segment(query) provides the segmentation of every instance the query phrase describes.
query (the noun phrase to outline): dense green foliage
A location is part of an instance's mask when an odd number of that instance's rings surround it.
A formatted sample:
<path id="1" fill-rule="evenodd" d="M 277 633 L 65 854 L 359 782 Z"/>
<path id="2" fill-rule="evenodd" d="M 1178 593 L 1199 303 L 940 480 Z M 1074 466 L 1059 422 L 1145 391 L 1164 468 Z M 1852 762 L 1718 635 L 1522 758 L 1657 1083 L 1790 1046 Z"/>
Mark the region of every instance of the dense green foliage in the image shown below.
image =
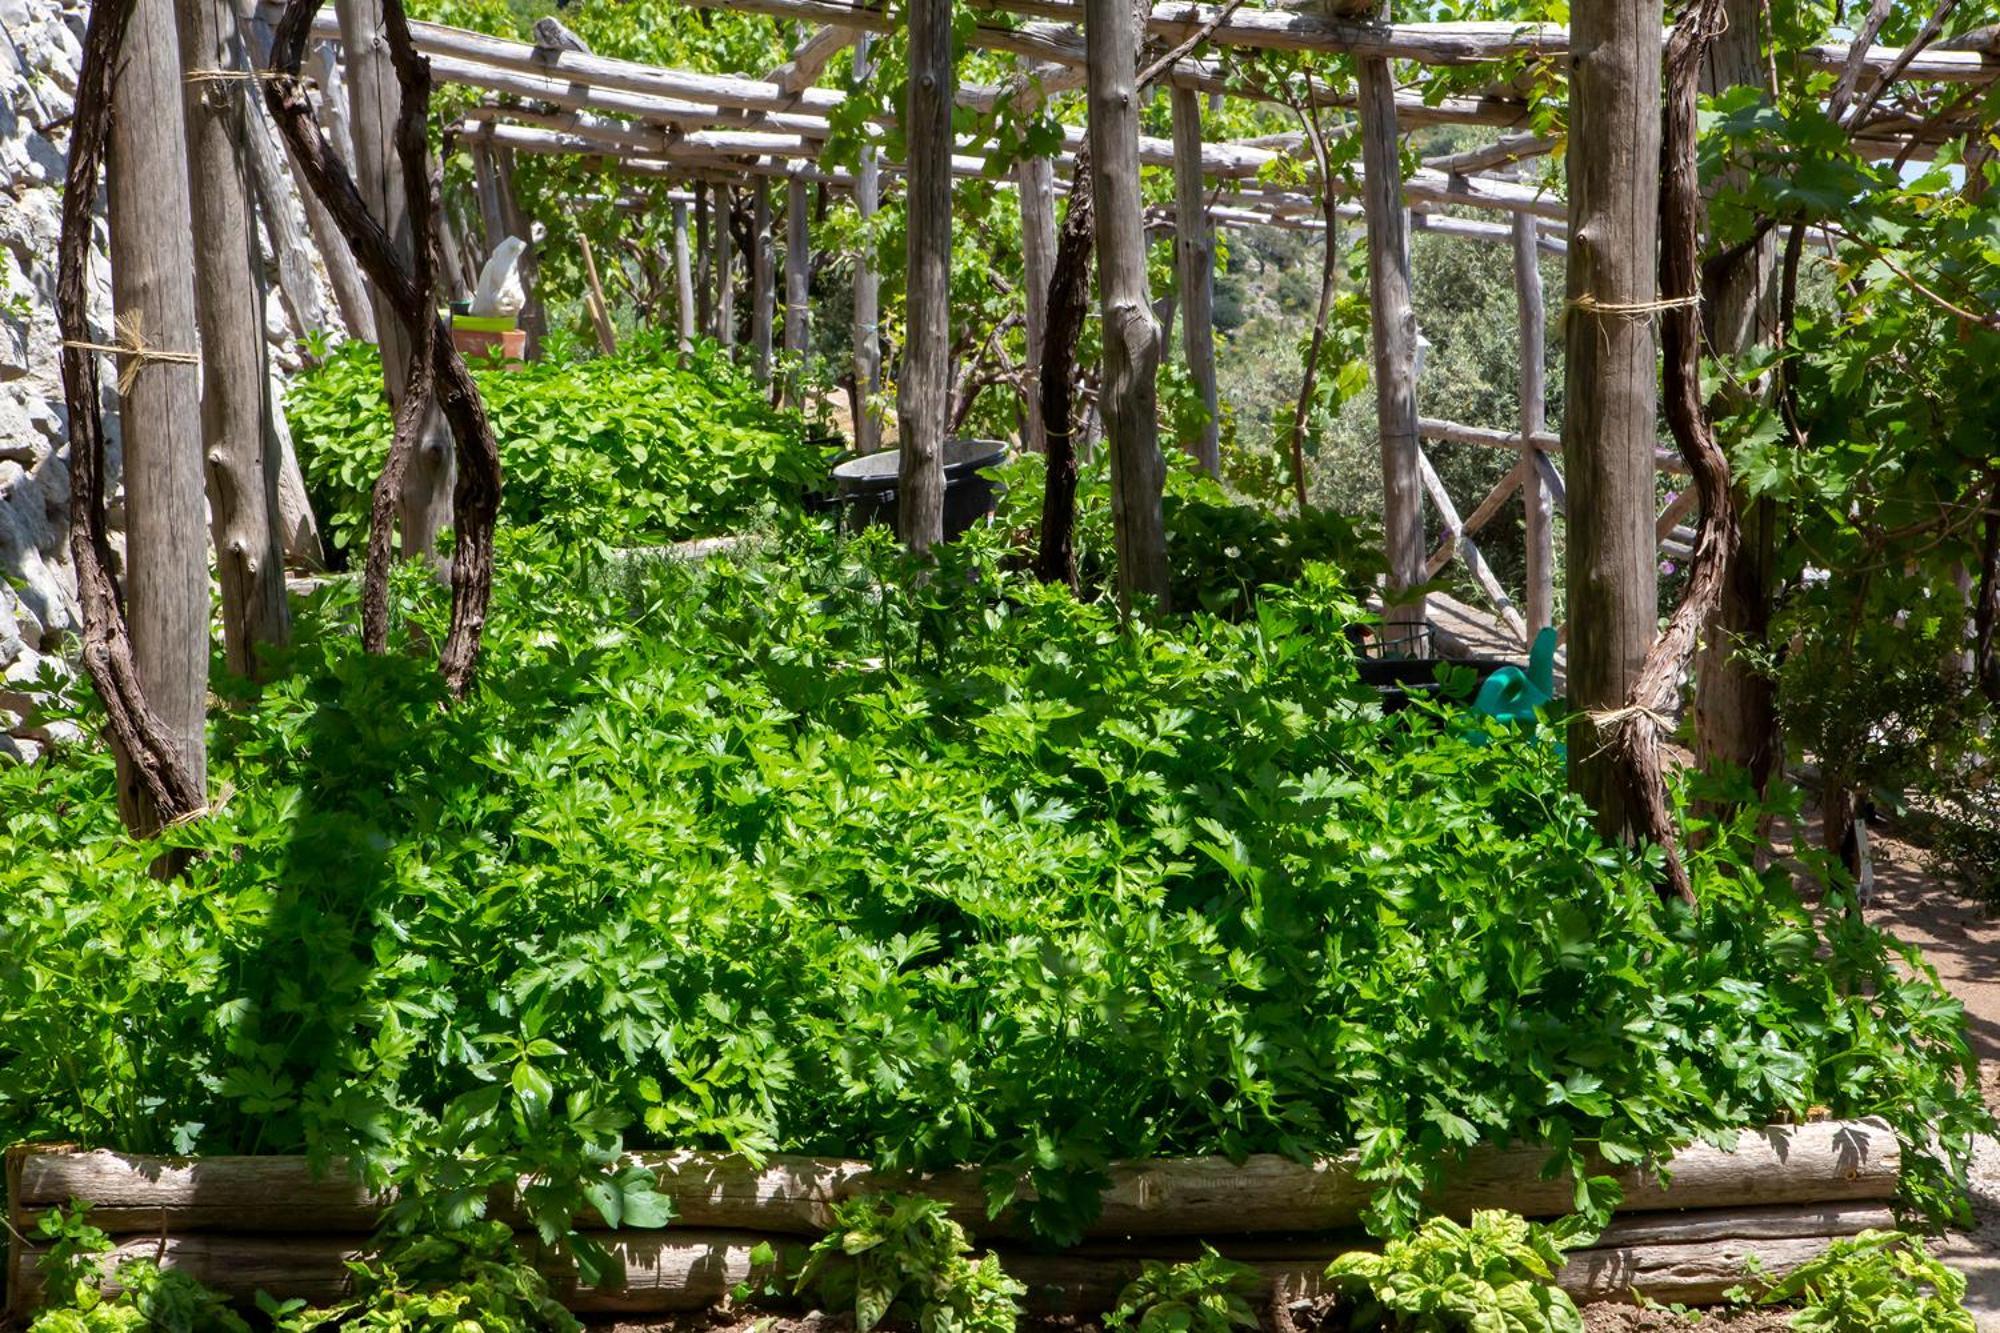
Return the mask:
<path id="1" fill-rule="evenodd" d="M 822 1309 L 852 1312 L 857 1333 L 866 1333 L 891 1317 L 906 1327 L 912 1323 L 923 1333 L 1013 1333 L 1018 1311 L 1016 1301 L 1027 1289 L 1006 1275 L 992 1253 L 974 1261 L 967 1235 L 942 1202 L 926 1197 L 889 1193 L 848 1200 L 835 1206 L 832 1229 L 812 1247 L 796 1281 L 799 1292 L 811 1294 Z"/>
<path id="2" fill-rule="evenodd" d="M 0 1138 L 57 1137 L 143 1150 L 349 1154 L 372 1176 L 398 1175 L 442 1226 L 464 1226 L 493 1183 L 540 1171 L 524 1204 L 552 1240 L 586 1201 L 649 1222 L 665 1216 L 646 1175 L 610 1165 L 621 1143 L 860 1154 L 900 1168 L 966 1162 L 988 1166 L 996 1205 L 1031 1183 L 1033 1223 L 1060 1238 L 1090 1214 L 1110 1158 L 1164 1152 L 1362 1152 L 1381 1228 L 1403 1229 L 1462 1146 L 1527 1139 L 1565 1156 L 1587 1142 L 1615 1162 L 1817 1107 L 1894 1120 L 1926 1203 L 1982 1121 L 1957 1007 L 1915 956 L 1838 910 L 1816 926 L 1780 872 L 1752 872 L 1747 828 L 1720 831 L 1696 865 L 1701 912 L 1661 905 L 1647 864 L 1597 838 L 1547 735 L 1473 746 L 1420 710 L 1385 720 L 1356 681 L 1344 633 L 1357 613 L 1337 574 L 1317 566 L 1237 623 L 1209 618 L 1121 630 L 1111 611 L 1003 574 L 998 542 L 958 543 L 929 578 L 910 579 L 876 542 L 795 541 L 769 562 L 602 566 L 509 539 L 478 693 L 447 712 L 426 649 L 366 657 L 348 630 L 351 590 L 326 592 L 278 677 L 213 721 L 214 812 L 166 836 L 203 854 L 170 885 L 118 827 L 109 757 L 84 747 L 0 779 Z M 443 592 L 414 574 L 397 582 L 403 635 L 418 646 L 441 637 Z M 1585 1181 L 1577 1202 L 1601 1208 L 1608 1183 Z"/>
<path id="3" fill-rule="evenodd" d="M 249 1325 L 220 1297 L 183 1272 L 163 1268 L 156 1258 L 125 1259 L 107 1274 L 101 1258 L 115 1248 L 107 1236 L 89 1222 L 82 1208 L 46 1213 L 37 1224 L 35 1239 L 42 1247 L 43 1306 L 30 1326 L 32 1333 L 249 1333 Z M 117 1288 L 114 1294 L 106 1294 L 107 1277 Z"/>
<path id="4" fill-rule="evenodd" d="M 1380 1329 L 1406 1333 L 1583 1333 L 1582 1318 L 1568 1295 L 1553 1283 L 1565 1248 L 1576 1243 L 1580 1234 L 1572 1222 L 1546 1227 L 1502 1210 L 1475 1211 L 1468 1226 L 1440 1216 L 1426 1221 L 1413 1235 L 1391 1239 L 1380 1253 L 1352 1252 L 1335 1259 L 1327 1274 L 1344 1292 L 1360 1296 L 1351 1327 L 1357 1330 Z"/>
<path id="5" fill-rule="evenodd" d="M 526 1262 L 510 1228 L 499 1222 L 484 1222 L 441 1235 L 388 1239 L 378 1252 L 347 1261 L 350 1298 L 334 1307 L 314 1307 L 304 1300 L 257 1291 L 256 1306 L 273 1333 L 306 1333 L 332 1326 L 359 1333 L 580 1333 L 580 1324 L 551 1296 L 546 1278 Z M 44 1214 L 37 1226 L 46 1289 L 31 1333 L 250 1333 L 250 1326 L 222 1295 L 156 1256 L 125 1260 L 107 1271 L 104 1258 L 115 1246 L 80 1207 Z"/>
<path id="6" fill-rule="evenodd" d="M 477 367 L 474 373 L 499 442 L 504 477 L 502 517 L 507 524 L 551 526 L 614 546 L 663 542 L 716 534 L 742 525 L 775 504 L 795 506 L 802 491 L 824 479 L 826 456 L 810 443 L 797 415 L 775 411 L 752 380 L 704 341 L 685 363 L 655 338 L 629 342 L 617 356 L 586 359 L 559 355 L 523 365 Z M 357 553 L 365 543 L 371 490 L 384 459 L 392 431 L 377 352 L 369 344 L 347 343 L 293 383 L 285 405 L 309 491 L 336 550 Z"/>
<path id="7" fill-rule="evenodd" d="M 1136 1333 L 1231 1333 L 1238 1329 L 1258 1329 L 1261 1325 L 1249 1298 L 1257 1293 L 1259 1282 L 1255 1268 L 1229 1260 L 1204 1243 L 1202 1254 L 1191 1260 L 1172 1263 L 1146 1259 L 1139 1276 L 1125 1286 L 1103 1323 L 1110 1330 L 1134 1329 Z"/>
<path id="8" fill-rule="evenodd" d="M 1763 1303 L 1798 1306 L 1789 1324 L 1800 1333 L 1975 1333 L 1975 1320 L 1963 1305 L 1967 1279 L 1930 1254 L 1921 1238 L 1897 1231 L 1872 1231 L 1834 1241 L 1824 1254 L 1798 1267 L 1763 1294 Z"/>

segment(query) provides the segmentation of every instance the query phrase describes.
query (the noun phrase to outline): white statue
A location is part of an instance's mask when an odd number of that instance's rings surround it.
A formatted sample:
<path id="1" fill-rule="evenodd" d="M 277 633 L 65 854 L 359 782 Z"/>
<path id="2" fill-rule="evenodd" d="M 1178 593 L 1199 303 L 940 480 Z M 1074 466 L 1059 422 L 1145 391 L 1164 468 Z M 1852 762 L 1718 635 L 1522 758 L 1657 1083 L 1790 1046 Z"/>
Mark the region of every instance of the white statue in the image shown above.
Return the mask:
<path id="1" fill-rule="evenodd" d="M 520 265 L 527 243 L 520 238 L 508 236 L 500 242 L 482 269 L 470 305 L 470 314 L 477 317 L 517 316 L 525 304 L 526 296 Z"/>

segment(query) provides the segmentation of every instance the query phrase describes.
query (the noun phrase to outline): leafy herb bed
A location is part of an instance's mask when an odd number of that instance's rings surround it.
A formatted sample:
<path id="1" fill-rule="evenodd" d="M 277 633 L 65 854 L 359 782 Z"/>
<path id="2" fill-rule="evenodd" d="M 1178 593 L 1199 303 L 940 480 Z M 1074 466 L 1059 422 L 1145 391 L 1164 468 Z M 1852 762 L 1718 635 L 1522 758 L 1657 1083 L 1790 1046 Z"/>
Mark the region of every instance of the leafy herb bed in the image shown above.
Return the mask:
<path id="1" fill-rule="evenodd" d="M 771 510 L 796 510 L 806 489 L 825 482 L 826 454 L 795 414 L 772 409 L 759 386 L 705 341 L 684 358 L 656 336 L 634 339 L 616 356 L 587 359 L 564 357 L 474 371 L 498 438 L 504 472 L 503 521 L 590 535 L 608 547 L 668 542 L 728 532 Z M 338 553 L 358 552 L 365 543 L 371 490 L 392 434 L 377 350 L 368 344 L 348 343 L 335 350 L 322 365 L 294 382 L 285 405 L 310 493 Z"/>
<path id="2" fill-rule="evenodd" d="M 1744 831 L 1722 831 L 1697 863 L 1701 913 L 1661 906 L 1644 865 L 1594 836 L 1546 738 L 1466 743 L 1452 720 L 1421 710 L 1384 721 L 1355 677 L 1342 633 L 1357 611 L 1330 570 L 1265 596 L 1240 624 L 1204 618 L 1125 633 L 1109 611 L 1007 577 L 982 536 L 917 580 L 868 542 L 835 548 L 801 537 L 769 563 L 668 566 L 593 578 L 583 555 L 510 545 L 479 698 L 445 714 L 423 653 L 362 657 L 331 600 L 280 680 L 218 721 L 212 755 L 222 809 L 171 836 L 205 853 L 187 880 L 164 887 L 117 831 L 108 759 L 89 751 L 0 776 L 0 1133 L 155 1151 L 339 1155 L 403 1191 L 404 1218 L 461 1224 L 499 1182 L 536 1174 L 522 1206 L 551 1242 L 585 1206 L 636 1219 L 658 1209 L 650 1175 L 614 1164 L 621 1145 L 859 1155 L 891 1168 L 986 1167 L 998 1201 L 1026 1180 L 1025 1221 L 1047 1239 L 1072 1239 L 1092 1216 L 1112 1159 L 1183 1154 L 1359 1155 L 1376 1228 L 1403 1228 L 1467 1146 L 1525 1141 L 1617 1165 L 1695 1138 L 1812 1111 L 1888 1116 L 1903 1139 L 1906 1186 L 1930 1205 L 1981 1123 L 1959 1012 L 1915 958 L 1837 911 L 1823 935 L 1779 874 L 1754 874 Z M 436 591 L 416 578 L 399 587 L 411 627 L 436 637 Z M 1571 1201 L 1602 1212 L 1616 1187 L 1586 1174 Z"/>

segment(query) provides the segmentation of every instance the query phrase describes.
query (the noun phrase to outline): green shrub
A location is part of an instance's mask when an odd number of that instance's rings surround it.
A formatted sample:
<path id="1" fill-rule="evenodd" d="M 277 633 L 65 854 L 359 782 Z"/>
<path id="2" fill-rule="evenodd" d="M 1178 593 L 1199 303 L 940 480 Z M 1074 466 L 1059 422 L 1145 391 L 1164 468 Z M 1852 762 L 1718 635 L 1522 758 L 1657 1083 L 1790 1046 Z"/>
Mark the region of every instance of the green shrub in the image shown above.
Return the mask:
<path id="1" fill-rule="evenodd" d="M 795 415 L 772 410 L 758 387 L 710 344 L 700 343 L 687 366 L 656 337 L 632 341 L 615 357 L 552 358 L 511 368 L 474 365 L 499 446 L 504 476 L 502 518 L 508 524 L 541 526 L 561 536 L 615 546 L 668 542 L 719 533 L 747 523 L 772 506 L 796 507 L 802 491 L 824 478 L 825 462 Z M 285 406 L 310 494 L 336 552 L 348 557 L 365 548 L 371 491 L 386 454 L 392 428 L 376 349 L 368 344 L 346 343 L 292 385 Z"/>
<path id="2" fill-rule="evenodd" d="M 972 1261 L 966 1233 L 939 1200 L 887 1192 L 837 1203 L 832 1230 L 812 1247 L 797 1281 L 798 1292 L 812 1295 L 823 1309 L 853 1312 L 858 1333 L 867 1333 L 893 1314 L 929 1333 L 1012 1333 L 1018 1312 L 1015 1301 L 1026 1289 L 1003 1273 L 994 1254 Z"/>
<path id="3" fill-rule="evenodd" d="M 1468 1227 L 1443 1217 L 1428 1219 L 1412 1236 L 1390 1240 L 1381 1253 L 1353 1252 L 1341 1256 L 1328 1268 L 1328 1276 L 1346 1293 L 1360 1295 L 1351 1327 L 1356 1330 L 1384 1329 L 1402 1333 L 1583 1333 L 1582 1318 L 1568 1295 L 1554 1284 L 1564 1249 L 1578 1240 L 1573 1222 L 1546 1227 L 1502 1210 L 1475 1211 Z"/>
<path id="4" fill-rule="evenodd" d="M 230 1309 L 222 1297 L 183 1272 L 165 1269 L 153 1258 L 128 1259 L 107 1275 L 101 1259 L 115 1248 L 106 1234 L 88 1222 L 86 1210 L 79 1207 L 46 1213 L 37 1224 L 37 1238 L 44 1251 L 41 1264 L 45 1284 L 43 1304 L 30 1326 L 31 1333 L 249 1333 L 249 1326 Z"/>
<path id="5" fill-rule="evenodd" d="M 332 1307 L 312 1307 L 297 1298 L 280 1300 L 260 1291 L 258 1305 L 277 1333 L 307 1333 L 333 1326 L 352 1333 L 581 1333 L 581 1324 L 551 1294 L 547 1280 L 520 1252 L 514 1234 L 504 1222 L 474 1223 L 449 1234 L 413 1236 L 392 1240 L 379 1254 L 347 1262 L 350 1299 Z"/>
<path id="6" fill-rule="evenodd" d="M 1202 1255 L 1192 1260 L 1174 1263 L 1145 1260 L 1140 1276 L 1123 1288 L 1116 1304 L 1103 1321 L 1107 1329 L 1133 1328 L 1138 1333 L 1232 1333 L 1237 1329 L 1259 1329 L 1260 1322 L 1248 1299 L 1259 1288 L 1256 1269 L 1226 1259 L 1204 1243 Z"/>
<path id="7" fill-rule="evenodd" d="M 1967 1280 L 1928 1253 L 1921 1239 L 1899 1231 L 1872 1231 L 1834 1241 L 1825 1254 L 1799 1267 L 1764 1293 L 1762 1303 L 1798 1306 L 1789 1324 L 1800 1333 L 1975 1333 L 1975 1321 L 1962 1304 Z"/>
<path id="8" fill-rule="evenodd" d="M 1170 451 L 1163 511 L 1167 539 L 1171 602 L 1176 611 L 1201 610 L 1236 618 L 1246 613 L 1260 588 L 1297 583 L 1307 565 L 1317 563 L 1343 570 L 1349 594 L 1358 597 L 1379 566 L 1379 544 L 1363 525 L 1329 508 L 1286 514 L 1235 495 L 1202 472 L 1187 453 Z M 1116 569 L 1107 455 L 1101 451 L 1096 461 L 1080 468 L 1074 536 L 1079 581 L 1087 595 L 1111 596 Z M 1008 489 L 1000 515 L 1025 557 L 1038 548 L 1046 472 L 1044 458 L 1026 455 L 995 470 Z"/>
<path id="9" fill-rule="evenodd" d="M 1466 1146 L 1530 1141 L 1573 1163 L 1588 1149 L 1618 1164 L 1818 1108 L 1893 1120 L 1918 1204 L 1941 1208 L 1983 1115 L 1959 1011 L 1918 956 L 1843 911 L 1808 914 L 1783 867 L 1754 870 L 1753 826 L 1721 830 L 1693 860 L 1700 911 L 1660 902 L 1649 862 L 1602 840 L 1564 782 L 1556 728 L 1475 745 L 1424 708 L 1385 719 L 1357 680 L 1344 633 L 1357 614 L 1342 573 L 1317 566 L 1243 615 L 1120 626 L 1115 610 L 1003 573 L 994 534 L 948 546 L 923 579 L 884 553 L 885 539 L 796 538 L 763 559 L 603 566 L 505 532 L 480 688 L 447 711 L 433 662 L 446 595 L 419 571 L 397 578 L 394 651 L 371 658 L 352 639 L 352 588 L 322 592 L 271 684 L 213 714 L 210 815 L 166 835 L 201 854 L 183 879 L 162 885 L 117 822 L 110 757 L 81 746 L 0 779 L 0 1139 L 57 1138 L 145 1151 L 346 1155 L 450 1230 L 475 1217 L 493 1186 L 534 1173 L 523 1205 L 551 1239 L 609 1190 L 637 1221 L 660 1216 L 649 1178 L 610 1165 L 625 1145 L 845 1154 L 911 1170 L 970 1163 L 1046 1237 L 1071 1237 L 1093 1213 L 1111 1160 L 1155 1153 L 1361 1153 L 1382 1231 L 1405 1230 Z M 1584 1179 L 1578 1206 L 1602 1209 L 1608 1182 Z"/>

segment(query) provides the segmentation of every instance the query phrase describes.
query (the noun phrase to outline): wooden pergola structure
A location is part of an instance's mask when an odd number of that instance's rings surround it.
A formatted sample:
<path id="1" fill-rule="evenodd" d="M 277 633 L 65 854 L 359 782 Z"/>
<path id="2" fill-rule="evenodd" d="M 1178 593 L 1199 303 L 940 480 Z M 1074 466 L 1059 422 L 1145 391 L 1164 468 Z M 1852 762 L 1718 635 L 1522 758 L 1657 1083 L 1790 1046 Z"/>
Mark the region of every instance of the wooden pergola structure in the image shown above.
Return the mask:
<path id="1" fill-rule="evenodd" d="M 1239 142 L 1203 141 L 1203 97 L 1248 95 L 1207 52 L 1271 50 L 1340 53 L 1357 59 L 1358 96 L 1311 87 L 1300 98 L 1353 111 L 1364 164 L 1337 213 L 1363 222 L 1368 239 L 1391 594 L 1426 583 L 1458 560 L 1510 634 L 1524 644 L 1553 619 L 1552 514 L 1565 505 L 1564 480 L 1552 456 L 1562 445 L 1545 420 L 1545 310 L 1538 254 L 1567 250 L 1568 203 L 1530 172 L 1558 143 L 1527 131 L 1528 105 L 1508 85 L 1432 103 L 1393 86 L 1392 60 L 1447 67 L 1566 57 L 1570 33 L 1558 27 L 1504 23 L 1383 23 L 1297 12 L 1164 2 L 1152 7 L 1143 35 L 1171 49 L 1172 139 L 1139 139 L 1139 161 L 1175 172 L 1175 204 L 1148 212 L 1147 225 L 1174 228 L 1185 358 L 1212 417 L 1197 453 L 1213 466 L 1216 392 L 1209 303 L 1215 226 L 1325 229 L 1319 195 L 1266 184 L 1268 166 L 1304 151 L 1299 134 Z M 704 329 L 729 344 L 736 326 L 732 228 L 707 224 L 708 199 L 752 195 L 756 243 L 748 259 L 752 363 L 768 376 L 777 314 L 773 181 L 785 187 L 784 348 L 798 355 L 807 348 L 808 187 L 849 194 L 864 218 L 878 207 L 882 178 L 928 174 L 931 162 L 888 163 L 870 146 L 854 170 L 820 161 L 846 94 L 817 85 L 831 57 L 851 45 L 865 68 L 871 39 L 895 22 L 879 7 L 829 0 L 688 0 L 688 4 L 812 25 L 790 59 L 761 78 L 670 69 L 591 54 L 548 20 L 535 44 L 431 24 L 411 25 L 436 80 L 479 91 L 483 99 L 449 129 L 476 161 L 480 211 L 489 241 L 526 227 L 507 187 L 515 154 L 570 154 L 600 159 L 624 173 L 696 187 L 672 196 L 674 281 L 682 339 Z M 1518 303 L 1521 418 L 1501 428 L 1418 415 L 1407 236 L 1412 229 L 1508 247 Z M 1956 118 L 1895 90 L 1984 85 L 2000 75 L 2000 45 L 1989 39 L 1953 49 L 1819 46 L 1804 58 L 1881 93 L 1855 142 L 1882 157 L 1925 158 L 1977 128 L 1966 98 Z M 1028 106 L 1083 85 L 1087 56 L 1082 5 L 1068 0 L 971 0 L 986 16 L 972 29 L 972 45 L 1017 58 L 1022 74 L 1003 86 L 956 85 L 950 102 L 983 112 L 1011 99 Z M 1010 177 L 1021 211 L 1028 293 L 1023 312 L 1032 382 L 1055 243 L 1055 183 L 1086 143 L 1086 130 L 1071 127 L 1057 156 L 1020 162 Z M 1424 448 L 1431 441 L 1512 451 L 1519 459 L 1497 485 L 1465 510 L 1452 499 Z M 1527 599 L 1517 608 L 1481 555 L 1476 535 L 1518 495 L 1526 511 Z M 856 267 L 852 348 L 858 394 L 880 385 L 877 278 L 865 256 Z M 1401 170 L 1396 145 L 1403 130 L 1445 123 L 1500 130 L 1496 143 Z M 986 177 L 982 143 L 950 140 L 948 105 L 939 102 L 937 125 L 904 127 L 913 146 L 923 129 L 949 149 L 930 158 L 953 177 Z M 1656 517 L 1656 542 L 1677 555 L 1692 542 L 1693 489 L 1685 489 Z M 343 25 L 323 14 L 314 35 L 326 40 L 322 85 L 334 86 Z M 907 357 L 943 329 L 912 319 Z M 1028 447 L 1040 447 L 1037 395 L 1029 388 Z M 1440 539 L 1426 550 L 1423 497 L 1434 507 Z M 873 447 L 874 425 L 857 413 L 858 445 Z M 1678 470 L 1678 455 L 1660 448 L 1658 466 Z M 1421 600 L 1396 614 L 1421 620 Z"/>

